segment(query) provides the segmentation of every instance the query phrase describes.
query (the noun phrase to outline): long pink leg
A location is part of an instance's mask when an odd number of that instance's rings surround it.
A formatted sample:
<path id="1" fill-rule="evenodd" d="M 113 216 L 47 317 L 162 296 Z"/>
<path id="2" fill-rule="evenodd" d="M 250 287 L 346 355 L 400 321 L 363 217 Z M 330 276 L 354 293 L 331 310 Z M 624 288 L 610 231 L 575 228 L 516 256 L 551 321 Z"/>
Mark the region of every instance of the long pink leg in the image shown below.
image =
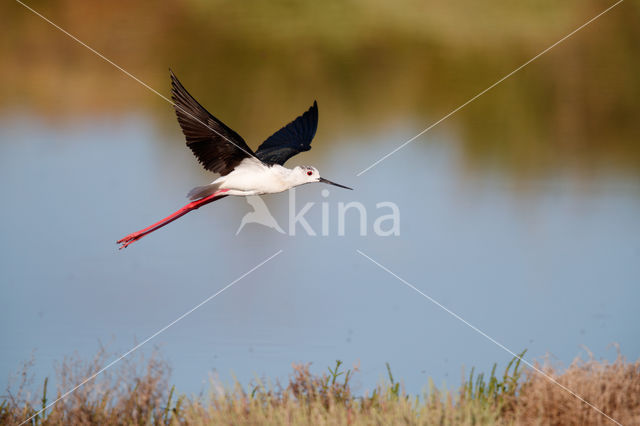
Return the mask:
<path id="1" fill-rule="evenodd" d="M 220 195 L 230 190 L 226 189 L 222 189 L 207 197 L 192 202 L 186 205 L 174 213 L 160 221 L 146 228 L 128 235 L 125 237 L 117 241 L 117 244 L 122 244 L 119 248 L 125 248 L 132 243 L 138 240 L 152 232 L 159 229 L 176 220 L 191 211 L 197 209 L 202 206 L 217 200 L 226 196 L 227 195 Z"/>

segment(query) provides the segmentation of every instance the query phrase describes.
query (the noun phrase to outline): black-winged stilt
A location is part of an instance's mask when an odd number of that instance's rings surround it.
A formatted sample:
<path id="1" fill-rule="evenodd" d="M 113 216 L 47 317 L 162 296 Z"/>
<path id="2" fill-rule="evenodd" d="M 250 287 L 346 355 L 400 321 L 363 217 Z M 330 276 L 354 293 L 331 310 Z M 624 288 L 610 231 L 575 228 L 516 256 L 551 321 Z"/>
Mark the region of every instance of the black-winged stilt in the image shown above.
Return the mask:
<path id="1" fill-rule="evenodd" d="M 193 210 L 229 195 L 246 196 L 281 192 L 306 183 L 322 182 L 348 189 L 353 189 L 322 178 L 316 168 L 309 166 L 297 166 L 291 169 L 282 166 L 288 159 L 297 154 L 311 149 L 310 144 L 317 130 L 318 118 L 318 110 L 316 102 L 303 114 L 276 132 L 263 142 L 255 153 L 251 150 L 242 137 L 213 116 L 190 95 L 171 70 L 172 96 L 178 121 L 185 136 L 187 144 L 204 168 L 221 176 L 208 185 L 196 187 L 189 192 L 188 197 L 193 201 L 159 222 L 125 237 L 117 241 L 121 249 L 175 220 Z"/>

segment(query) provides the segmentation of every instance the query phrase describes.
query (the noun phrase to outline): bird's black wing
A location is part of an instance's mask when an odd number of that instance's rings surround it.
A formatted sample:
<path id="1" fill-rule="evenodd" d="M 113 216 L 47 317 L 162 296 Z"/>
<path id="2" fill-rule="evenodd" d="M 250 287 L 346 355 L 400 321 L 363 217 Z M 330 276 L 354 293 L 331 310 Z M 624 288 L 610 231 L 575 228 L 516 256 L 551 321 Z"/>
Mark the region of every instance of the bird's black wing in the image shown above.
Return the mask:
<path id="1" fill-rule="evenodd" d="M 226 175 L 236 167 L 243 159 L 255 156 L 242 137 L 213 116 L 190 95 L 170 69 L 172 90 L 172 97 L 178 121 L 186 138 L 187 145 L 192 151 L 204 168 L 215 173 Z"/>
<path id="2" fill-rule="evenodd" d="M 256 153 L 258 159 L 267 164 L 278 164 L 282 165 L 291 157 L 301 152 L 311 150 L 310 144 L 316 132 L 318 124 L 318 109 L 317 104 L 314 100 L 314 104 L 303 114 L 290 123 L 273 134 L 261 144 Z"/>

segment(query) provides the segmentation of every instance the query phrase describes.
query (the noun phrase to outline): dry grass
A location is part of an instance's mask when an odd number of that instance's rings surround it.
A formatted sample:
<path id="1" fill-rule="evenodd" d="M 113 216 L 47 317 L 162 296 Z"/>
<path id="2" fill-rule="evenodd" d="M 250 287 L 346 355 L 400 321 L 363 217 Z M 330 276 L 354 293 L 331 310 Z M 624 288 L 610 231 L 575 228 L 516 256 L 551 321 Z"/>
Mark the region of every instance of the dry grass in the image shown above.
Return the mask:
<path id="1" fill-rule="evenodd" d="M 167 364 L 156 355 L 146 360 L 142 355 L 137 358 L 125 359 L 112 368 L 108 369 L 58 402 L 44 413 L 36 416 L 32 419 L 32 424 L 70 425 L 97 424 L 115 425 L 120 424 L 135 424 L 160 423 L 155 419 L 161 419 L 168 394 L 168 379 L 170 370 Z M 20 381 L 15 392 L 10 385 L 0 401 L 0 424 L 19 424 L 45 407 L 63 394 L 99 371 L 107 364 L 109 358 L 105 350 L 101 349 L 92 361 L 84 361 L 76 357 L 65 358 L 56 368 L 57 384 L 57 392 L 52 396 L 48 388 L 48 380 L 45 380 L 42 393 L 35 398 L 28 390 L 32 381 L 29 375 L 29 368 L 33 365 L 32 361 L 26 363 L 19 375 Z"/>
<path id="2" fill-rule="evenodd" d="M 547 367 L 543 370 L 560 383 L 597 407 L 619 422 L 625 425 L 640 425 L 640 360 L 630 364 L 620 357 L 613 363 L 601 362 L 593 360 L 585 361 L 577 358 L 570 367 L 560 374 L 553 368 Z M 513 413 L 518 424 L 577 425 L 613 424 L 606 418 L 551 382 L 540 375 L 530 370 L 526 372 L 526 378 L 520 387 L 518 394 L 512 403 Z"/>
<path id="3" fill-rule="evenodd" d="M 421 397 L 407 395 L 389 371 L 389 380 L 367 394 L 358 397 L 351 392 L 350 381 L 355 371 L 344 369 L 339 361 L 326 373 L 319 375 L 311 373 L 308 365 L 294 365 L 288 383 L 269 386 L 256 382 L 245 388 L 237 383 L 229 389 L 213 382 L 208 396 L 193 397 L 179 396 L 168 385 L 169 367 L 155 355 L 148 359 L 124 360 L 32 420 L 32 424 L 53 425 L 188 424 L 193 425 L 216 424 L 250 425 L 261 424 L 299 424 L 364 425 L 393 424 L 428 425 L 522 424 L 561 425 L 611 424 L 607 419 L 540 375 L 530 370 L 521 371 L 519 361 L 512 362 L 502 376 L 497 376 L 494 369 L 488 377 L 471 374 L 458 391 L 438 390 L 430 383 L 429 390 Z M 640 424 L 640 361 L 631 364 L 620 357 L 613 363 L 577 360 L 563 371 L 548 365 L 544 368 L 546 372 L 623 424 Z M 19 424 L 36 413 L 54 399 L 47 392 L 47 381 L 41 396 L 28 394 L 30 363 L 26 363 L 13 392 L 10 388 L 0 401 L 0 424 Z M 101 351 L 91 362 L 83 362 L 75 358 L 65 359 L 57 370 L 58 386 L 56 397 L 99 370 L 108 361 L 105 352 Z"/>

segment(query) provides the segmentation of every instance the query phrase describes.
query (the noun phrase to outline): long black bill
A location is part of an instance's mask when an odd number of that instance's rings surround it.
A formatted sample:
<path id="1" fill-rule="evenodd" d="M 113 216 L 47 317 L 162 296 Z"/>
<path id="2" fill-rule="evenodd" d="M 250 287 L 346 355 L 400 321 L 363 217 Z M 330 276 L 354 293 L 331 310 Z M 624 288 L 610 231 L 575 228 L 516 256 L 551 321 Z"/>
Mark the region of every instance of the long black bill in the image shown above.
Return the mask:
<path id="1" fill-rule="evenodd" d="M 319 182 L 321 182 L 329 184 L 343 188 L 351 190 L 353 190 L 354 189 L 340 184 L 338 184 L 327 179 L 320 177 L 319 180 Z"/>

